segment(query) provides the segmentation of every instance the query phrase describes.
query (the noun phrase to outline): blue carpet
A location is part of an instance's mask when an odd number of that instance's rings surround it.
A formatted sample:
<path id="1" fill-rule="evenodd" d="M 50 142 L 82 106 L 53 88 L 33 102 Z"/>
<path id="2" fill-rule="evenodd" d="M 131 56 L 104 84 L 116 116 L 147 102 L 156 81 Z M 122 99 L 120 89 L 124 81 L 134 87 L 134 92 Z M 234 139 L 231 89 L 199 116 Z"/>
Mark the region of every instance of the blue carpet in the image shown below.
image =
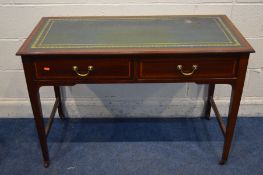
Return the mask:
<path id="1" fill-rule="evenodd" d="M 45 169 L 43 164 L 33 119 L 0 119 L 0 175 L 7 175 L 82 175 L 86 174 L 93 175 L 179 175 L 183 174 L 218 175 L 262 175 L 263 173 L 263 118 L 253 118 L 239 118 L 237 125 L 228 163 L 222 166 L 218 164 L 221 154 L 223 142 L 223 138 L 221 134 L 215 118 L 208 121 L 204 119 L 197 118 L 157 119 L 66 119 L 64 122 L 59 119 L 55 119 L 48 139 L 51 162 L 49 168 Z"/>

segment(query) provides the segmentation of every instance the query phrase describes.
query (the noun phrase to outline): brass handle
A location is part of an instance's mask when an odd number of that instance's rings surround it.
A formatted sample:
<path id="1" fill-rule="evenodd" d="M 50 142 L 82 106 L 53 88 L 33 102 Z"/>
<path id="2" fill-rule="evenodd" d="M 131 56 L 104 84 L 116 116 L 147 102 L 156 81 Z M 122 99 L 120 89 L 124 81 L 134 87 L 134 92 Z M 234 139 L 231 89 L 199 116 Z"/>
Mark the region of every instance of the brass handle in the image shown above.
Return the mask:
<path id="1" fill-rule="evenodd" d="M 180 72 L 182 75 L 187 76 L 191 76 L 198 68 L 198 66 L 196 65 L 192 65 L 192 69 L 194 69 L 192 71 L 187 73 L 185 72 L 183 72 L 183 66 L 182 65 L 178 65 L 177 68 Z"/>
<path id="2" fill-rule="evenodd" d="M 75 73 L 79 76 L 84 77 L 88 76 L 91 71 L 93 71 L 93 66 L 91 65 L 89 66 L 88 67 L 88 72 L 86 73 L 79 73 L 78 70 L 78 66 L 73 66 L 72 68 Z"/>

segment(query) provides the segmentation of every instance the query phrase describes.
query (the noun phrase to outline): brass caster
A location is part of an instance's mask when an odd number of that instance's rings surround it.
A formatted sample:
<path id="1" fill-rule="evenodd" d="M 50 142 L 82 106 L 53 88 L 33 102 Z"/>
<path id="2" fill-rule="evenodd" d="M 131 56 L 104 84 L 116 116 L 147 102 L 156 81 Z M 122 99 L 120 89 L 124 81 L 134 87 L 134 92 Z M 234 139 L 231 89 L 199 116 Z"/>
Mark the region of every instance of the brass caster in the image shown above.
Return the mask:
<path id="1" fill-rule="evenodd" d="M 46 169 L 49 165 L 49 161 L 44 161 L 44 166 Z"/>

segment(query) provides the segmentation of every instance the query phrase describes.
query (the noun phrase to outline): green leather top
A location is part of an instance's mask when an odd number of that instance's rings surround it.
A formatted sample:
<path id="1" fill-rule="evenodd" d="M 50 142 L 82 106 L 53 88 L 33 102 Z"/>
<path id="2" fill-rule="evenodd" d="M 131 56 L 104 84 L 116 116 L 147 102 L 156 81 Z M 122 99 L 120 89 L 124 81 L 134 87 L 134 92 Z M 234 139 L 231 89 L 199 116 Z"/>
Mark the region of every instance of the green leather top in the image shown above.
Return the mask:
<path id="1" fill-rule="evenodd" d="M 31 50 L 38 49 L 96 49 L 119 48 L 167 48 L 190 47 L 239 47 L 241 45 L 237 38 L 230 30 L 224 22 L 221 16 L 172 16 L 170 17 L 129 17 L 95 18 L 84 17 L 64 18 L 46 18 L 41 28 L 35 36 L 29 46 Z"/>

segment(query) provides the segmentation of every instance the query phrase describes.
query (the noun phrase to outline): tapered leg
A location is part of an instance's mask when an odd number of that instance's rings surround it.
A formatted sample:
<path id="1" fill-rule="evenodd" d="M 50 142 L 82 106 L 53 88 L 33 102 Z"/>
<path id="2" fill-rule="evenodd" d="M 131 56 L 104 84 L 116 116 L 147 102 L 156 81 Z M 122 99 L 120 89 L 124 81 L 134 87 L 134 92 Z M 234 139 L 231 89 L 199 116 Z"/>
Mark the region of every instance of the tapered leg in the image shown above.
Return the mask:
<path id="1" fill-rule="evenodd" d="M 205 113 L 206 119 L 210 120 L 208 119 L 210 119 L 211 110 L 211 106 L 210 99 L 213 98 L 215 86 L 215 84 L 209 84 L 208 91 L 208 96 L 206 104 L 206 109 Z"/>
<path id="2" fill-rule="evenodd" d="M 242 95 L 245 78 L 247 65 L 247 61 L 248 61 L 247 57 L 241 57 L 239 64 L 238 77 L 238 78 L 234 84 L 232 84 L 232 88 L 230 104 L 228 118 L 226 130 L 226 133 L 224 142 L 224 146 L 222 156 L 222 160 L 221 158 L 220 164 L 224 164 L 227 161 L 231 145 L 235 127 L 238 113 L 239 108 Z"/>
<path id="3" fill-rule="evenodd" d="M 56 98 L 59 100 L 58 109 L 58 113 L 60 118 L 63 119 L 65 118 L 64 111 L 63 113 L 62 101 L 60 87 L 58 86 L 54 86 L 54 90 Z"/>
<path id="4" fill-rule="evenodd" d="M 34 65 L 32 60 L 22 57 L 22 59 L 27 86 L 29 96 L 33 113 L 36 127 L 38 135 L 41 148 L 42 154 L 44 161 L 44 166 L 47 167 L 48 167 L 49 163 L 49 156 L 47 142 L 47 138 L 46 136 L 44 123 L 42 111 L 40 98 L 39 91 L 40 86 L 37 83 L 36 85 L 34 74 Z"/>
<path id="5" fill-rule="evenodd" d="M 49 163 L 49 157 L 47 143 L 45 131 L 45 129 L 42 112 L 40 99 L 39 92 L 39 88 L 37 87 L 30 87 L 29 85 L 28 89 L 30 100 L 34 117 L 35 121 L 35 123 L 38 135 L 41 148 L 44 161 L 44 166 L 47 167 L 48 167 Z"/>
<path id="6" fill-rule="evenodd" d="M 220 164 L 224 164 L 227 161 L 230 149 L 233 136 L 234 130 L 236 123 L 239 107 L 242 94 L 242 89 L 240 89 L 241 87 L 236 86 L 232 86 L 232 90 L 231 99 L 230 105 L 228 118 L 226 132 L 225 140 L 224 145 L 222 157 Z M 242 87 L 243 89 L 243 86 Z"/>

